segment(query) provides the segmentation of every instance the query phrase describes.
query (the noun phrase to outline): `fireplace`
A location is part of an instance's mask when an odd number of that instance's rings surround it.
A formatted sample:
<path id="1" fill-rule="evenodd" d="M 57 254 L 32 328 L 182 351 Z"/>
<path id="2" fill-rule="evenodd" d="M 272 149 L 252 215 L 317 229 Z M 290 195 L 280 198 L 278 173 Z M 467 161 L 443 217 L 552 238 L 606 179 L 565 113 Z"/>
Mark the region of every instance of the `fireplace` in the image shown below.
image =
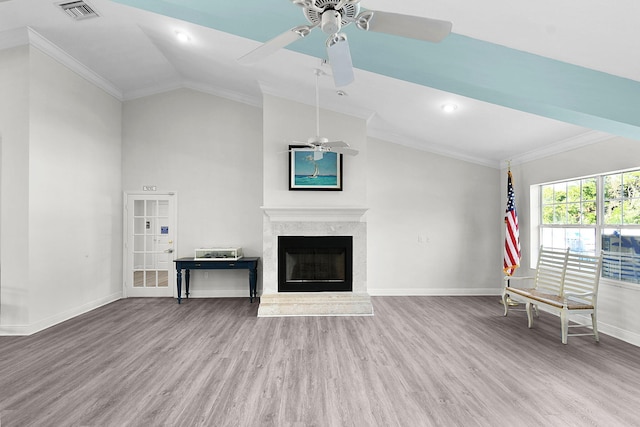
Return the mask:
<path id="1" fill-rule="evenodd" d="M 303 316 L 373 316 L 373 305 L 367 290 L 366 272 L 367 226 L 365 215 L 367 209 L 358 207 L 264 207 L 263 228 L 263 248 L 260 304 L 257 317 Z M 344 248 L 344 259 L 348 261 L 344 266 L 344 281 L 341 267 L 333 267 L 327 272 L 315 271 L 306 266 L 294 272 L 292 267 L 290 273 L 295 283 L 290 284 L 300 289 L 305 286 L 304 290 L 281 290 L 280 281 L 280 273 L 287 270 L 280 266 L 280 240 L 291 238 L 305 242 L 317 243 L 330 238 L 346 238 L 349 243 L 340 247 Z M 334 250 L 325 256 L 331 264 L 342 259 L 341 250 Z M 349 282 L 349 287 L 343 291 L 325 290 L 331 287 L 337 288 L 346 284 L 340 282 Z M 293 258 L 302 258 L 301 249 L 297 248 Z"/>
<path id="2" fill-rule="evenodd" d="M 333 292 L 338 291 L 351 292 L 353 280 L 353 236 L 278 236 L 278 292 Z"/>

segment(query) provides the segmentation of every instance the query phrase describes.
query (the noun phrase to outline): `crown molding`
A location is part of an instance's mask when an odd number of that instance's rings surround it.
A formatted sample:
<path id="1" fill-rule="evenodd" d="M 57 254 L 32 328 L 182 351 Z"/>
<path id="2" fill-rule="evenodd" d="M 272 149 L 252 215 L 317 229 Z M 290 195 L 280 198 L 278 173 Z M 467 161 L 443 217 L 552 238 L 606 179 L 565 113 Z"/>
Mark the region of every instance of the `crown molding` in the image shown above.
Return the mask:
<path id="1" fill-rule="evenodd" d="M 123 94 L 116 86 L 77 60 L 50 41 L 31 28 L 27 26 L 28 38 L 28 43 L 57 61 L 120 101 L 123 101 Z"/>
<path id="2" fill-rule="evenodd" d="M 467 156 L 456 151 L 447 149 L 440 145 L 396 133 L 374 128 L 368 128 L 367 136 L 383 140 L 392 143 L 401 145 L 418 150 L 432 153 L 487 167 L 499 169 L 500 163 L 489 159 Z"/>
<path id="3" fill-rule="evenodd" d="M 193 81 L 185 81 L 180 79 L 176 79 L 164 83 L 137 90 L 125 92 L 123 99 L 125 101 L 129 101 L 149 96 L 156 95 L 179 89 L 189 89 L 241 103 L 262 108 L 262 98 L 248 96 L 235 92 L 222 89 L 208 85 L 204 85 Z"/>
<path id="4" fill-rule="evenodd" d="M 610 139 L 615 137 L 615 135 L 595 130 L 591 130 L 584 133 L 549 144 L 539 149 L 533 150 L 514 157 L 512 159 L 501 161 L 500 166 L 501 170 L 507 168 L 509 163 L 513 165 L 521 164 L 558 154 L 589 145 Z"/>

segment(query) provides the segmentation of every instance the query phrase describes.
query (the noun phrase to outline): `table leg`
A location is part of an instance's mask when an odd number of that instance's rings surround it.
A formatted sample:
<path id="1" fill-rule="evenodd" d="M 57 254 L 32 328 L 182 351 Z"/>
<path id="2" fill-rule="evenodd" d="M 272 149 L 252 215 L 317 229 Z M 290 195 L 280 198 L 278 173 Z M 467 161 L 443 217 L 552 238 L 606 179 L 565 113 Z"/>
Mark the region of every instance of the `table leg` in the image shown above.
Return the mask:
<path id="1" fill-rule="evenodd" d="M 185 280 L 186 296 L 187 300 L 189 297 L 189 293 L 190 275 L 190 271 L 191 270 L 187 269 L 185 271 Z"/>
<path id="2" fill-rule="evenodd" d="M 177 274 L 177 298 L 179 305 L 181 302 L 181 298 L 182 278 L 182 272 L 181 268 L 177 268 L 176 270 Z"/>
<path id="3" fill-rule="evenodd" d="M 257 267 L 255 268 L 249 268 L 249 278 L 250 302 L 252 303 L 254 298 L 256 297 L 257 277 Z"/>

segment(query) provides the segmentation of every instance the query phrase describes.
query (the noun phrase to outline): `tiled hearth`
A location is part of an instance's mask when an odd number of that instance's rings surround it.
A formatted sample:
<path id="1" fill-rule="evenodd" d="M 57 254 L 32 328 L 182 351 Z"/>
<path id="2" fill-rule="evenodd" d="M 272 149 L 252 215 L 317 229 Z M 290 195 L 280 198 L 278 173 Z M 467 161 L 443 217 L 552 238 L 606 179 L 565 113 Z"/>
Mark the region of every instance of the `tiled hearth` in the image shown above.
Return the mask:
<path id="1" fill-rule="evenodd" d="M 367 289 L 366 272 L 366 223 L 365 218 L 366 208 L 338 207 L 327 208 L 321 207 L 297 208 L 279 207 L 275 208 L 263 207 L 264 214 L 263 223 L 263 236 L 262 279 L 263 287 L 258 313 L 258 317 L 291 316 L 356 315 L 373 315 L 373 309 Z M 278 236 L 353 236 L 353 292 L 278 292 Z"/>

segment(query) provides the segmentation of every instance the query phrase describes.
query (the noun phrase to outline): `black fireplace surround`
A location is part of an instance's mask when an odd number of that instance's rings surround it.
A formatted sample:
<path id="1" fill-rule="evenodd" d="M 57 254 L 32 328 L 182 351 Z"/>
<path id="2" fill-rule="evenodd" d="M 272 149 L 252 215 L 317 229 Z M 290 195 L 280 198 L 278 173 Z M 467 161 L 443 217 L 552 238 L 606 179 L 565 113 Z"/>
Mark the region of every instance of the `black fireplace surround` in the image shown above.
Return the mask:
<path id="1" fill-rule="evenodd" d="M 278 236 L 278 292 L 311 292 L 334 291 L 352 291 L 353 275 L 353 236 Z"/>

